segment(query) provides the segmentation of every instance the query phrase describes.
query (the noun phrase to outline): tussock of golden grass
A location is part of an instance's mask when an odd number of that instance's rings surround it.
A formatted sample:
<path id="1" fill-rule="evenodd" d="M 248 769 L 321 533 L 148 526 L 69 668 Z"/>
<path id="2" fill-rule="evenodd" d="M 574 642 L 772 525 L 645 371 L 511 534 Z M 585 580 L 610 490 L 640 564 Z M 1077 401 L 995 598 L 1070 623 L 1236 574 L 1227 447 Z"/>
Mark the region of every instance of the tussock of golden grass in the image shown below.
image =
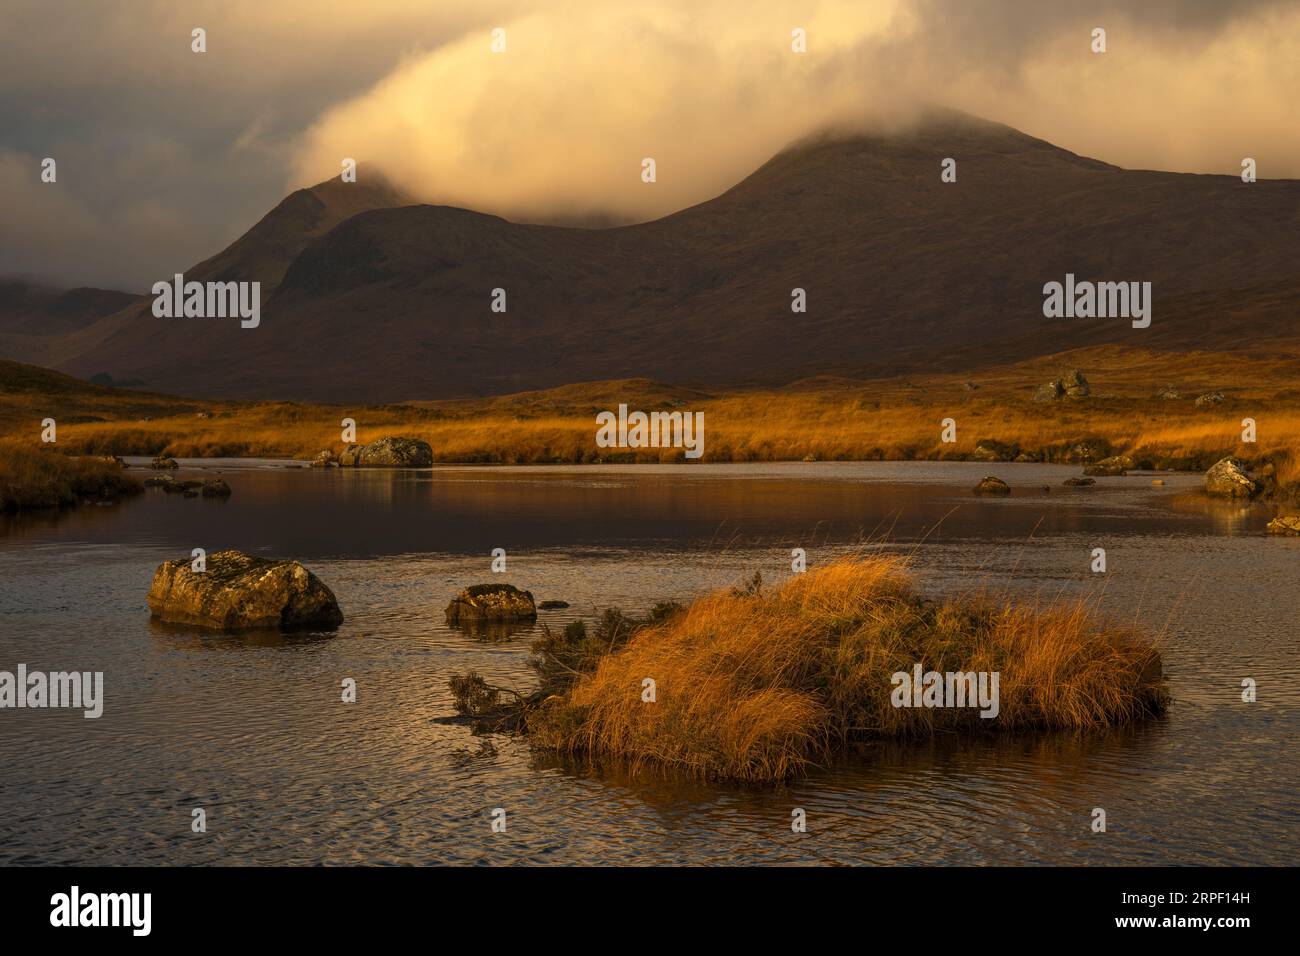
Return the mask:
<path id="1" fill-rule="evenodd" d="M 0 512 L 56 507 L 73 504 L 84 499 L 107 500 L 143 490 L 141 484 L 123 473 L 121 466 L 113 462 L 69 457 L 52 450 L 34 448 L 20 442 L 0 442 Z"/>
<path id="2" fill-rule="evenodd" d="M 903 562 L 891 556 L 847 560 L 796 577 L 769 593 L 720 592 L 701 598 L 663 623 L 639 630 L 623 648 L 609 655 L 565 695 L 549 698 L 527 722 L 537 742 L 562 751 L 620 758 L 635 764 L 655 764 L 710 778 L 764 781 L 786 778 L 827 757 L 837 745 L 856 738 L 926 736 L 942 731 L 1092 730 L 1136 720 L 1163 710 L 1165 699 L 1159 655 L 1152 643 L 1129 629 L 1108 625 L 1081 601 L 1043 608 L 972 597 L 933 603 L 916 596 Z M 891 701 L 894 672 L 911 673 L 918 662 L 924 671 L 1000 672 L 1000 711 L 995 719 L 980 718 L 978 708 L 896 708 Z M 656 702 L 642 702 L 642 681 L 648 677 L 656 681 Z"/>

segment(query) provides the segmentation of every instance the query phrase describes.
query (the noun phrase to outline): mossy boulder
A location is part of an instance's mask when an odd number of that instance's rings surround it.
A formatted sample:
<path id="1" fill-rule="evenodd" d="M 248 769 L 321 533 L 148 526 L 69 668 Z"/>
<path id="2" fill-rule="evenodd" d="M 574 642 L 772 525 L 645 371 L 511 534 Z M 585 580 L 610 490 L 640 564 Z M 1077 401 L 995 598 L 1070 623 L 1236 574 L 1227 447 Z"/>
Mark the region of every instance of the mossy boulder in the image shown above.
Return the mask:
<path id="1" fill-rule="evenodd" d="M 1226 457 L 1217 462 L 1206 471 L 1204 478 L 1206 492 L 1211 495 L 1232 498 L 1251 498 L 1260 491 L 1260 485 L 1246 472 L 1244 462 L 1233 457 Z"/>
<path id="2" fill-rule="evenodd" d="M 333 592 L 298 561 L 265 559 L 230 550 L 208 555 L 204 571 L 195 571 L 189 558 L 165 562 L 157 568 L 147 598 L 152 616 L 162 621 L 230 631 L 261 628 L 300 629 L 328 629 L 337 627 L 344 620 Z"/>
<path id="3" fill-rule="evenodd" d="M 536 619 L 537 609 L 532 593 L 520 590 L 509 584 L 484 584 L 470 587 L 461 592 L 447 607 L 445 613 L 449 624 L 520 621 Z"/>

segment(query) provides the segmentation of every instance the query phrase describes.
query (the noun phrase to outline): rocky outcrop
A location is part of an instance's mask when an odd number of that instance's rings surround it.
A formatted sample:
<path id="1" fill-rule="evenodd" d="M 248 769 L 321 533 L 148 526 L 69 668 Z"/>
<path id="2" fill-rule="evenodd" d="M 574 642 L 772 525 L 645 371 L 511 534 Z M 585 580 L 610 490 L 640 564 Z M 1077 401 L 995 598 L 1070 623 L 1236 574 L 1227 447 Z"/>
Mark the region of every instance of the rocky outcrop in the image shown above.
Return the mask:
<path id="1" fill-rule="evenodd" d="M 276 627 L 287 630 L 307 628 L 335 628 L 344 620 L 333 592 L 297 561 L 263 559 L 231 550 L 208 555 L 204 571 L 194 571 L 189 558 L 165 562 L 157 568 L 147 599 L 152 616 L 162 621 L 223 630 L 238 630 Z"/>
<path id="2" fill-rule="evenodd" d="M 985 495 L 995 495 L 1006 496 L 1011 494 L 1011 489 L 1005 482 L 998 478 L 993 476 L 985 476 L 972 491 L 976 494 Z"/>
<path id="3" fill-rule="evenodd" d="M 973 459 L 979 461 L 1012 461 L 1019 452 L 1019 447 L 991 439 L 982 439 L 977 442 L 972 455 Z"/>
<path id="4" fill-rule="evenodd" d="M 1266 529 L 1268 533 L 1273 534 L 1292 536 L 1300 536 L 1300 515 L 1288 515 L 1286 516 L 1279 516 L 1270 521 Z"/>
<path id="5" fill-rule="evenodd" d="M 1076 399 L 1082 399 L 1090 396 L 1090 386 L 1084 374 L 1079 369 L 1072 369 L 1059 379 L 1046 383 L 1038 388 L 1034 396 L 1034 402 L 1049 402 L 1059 400 L 1063 398 Z"/>
<path id="6" fill-rule="evenodd" d="M 432 446 L 421 440 L 403 437 L 386 437 L 362 446 L 349 446 L 339 455 L 338 464 L 344 467 L 427 467 L 433 464 Z"/>
<path id="7" fill-rule="evenodd" d="M 1090 396 L 1090 387 L 1083 373 L 1077 369 L 1073 369 L 1060 379 L 1061 386 L 1067 398 L 1076 399 L 1084 398 Z"/>
<path id="8" fill-rule="evenodd" d="M 1059 380 L 1047 383 L 1039 387 L 1036 391 L 1033 397 L 1033 401 L 1042 403 L 1056 401 L 1063 397 L 1064 391 Z"/>
<path id="9" fill-rule="evenodd" d="M 1206 472 L 1204 477 L 1206 493 L 1214 496 L 1234 498 L 1251 498 L 1261 490 L 1259 484 L 1246 472 L 1243 461 L 1232 457 L 1228 457 L 1219 461 Z"/>
<path id="10" fill-rule="evenodd" d="M 1062 457 L 1062 461 L 1069 463 L 1076 463 L 1089 464 L 1104 459 L 1112 454 L 1111 444 L 1104 439 L 1084 439 L 1073 444 L 1067 449 Z"/>
<path id="11" fill-rule="evenodd" d="M 535 619 L 538 613 L 532 593 L 520 590 L 509 584 L 486 584 L 468 587 L 447 606 L 445 613 L 449 624 L 484 622 L 503 622 Z"/>

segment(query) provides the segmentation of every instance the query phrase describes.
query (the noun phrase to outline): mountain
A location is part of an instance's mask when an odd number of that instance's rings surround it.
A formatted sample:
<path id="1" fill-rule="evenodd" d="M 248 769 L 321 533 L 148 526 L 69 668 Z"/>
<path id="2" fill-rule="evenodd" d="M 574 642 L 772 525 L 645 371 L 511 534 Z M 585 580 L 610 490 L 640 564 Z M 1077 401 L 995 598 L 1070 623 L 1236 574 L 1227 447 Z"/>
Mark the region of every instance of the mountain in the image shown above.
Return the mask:
<path id="1" fill-rule="evenodd" d="M 264 281 L 261 327 L 245 331 L 236 320 L 112 316 L 62 340 L 55 367 L 80 376 L 103 373 L 190 395 L 371 402 L 513 392 L 588 380 L 642 377 L 711 387 L 789 381 L 817 373 L 879 375 L 925 369 L 960 370 L 1108 343 L 1167 350 L 1260 348 L 1293 351 L 1300 331 L 1300 279 L 1295 238 L 1300 228 L 1300 182 L 1126 170 L 1075 154 L 1001 125 L 951 113 L 935 113 L 903 132 L 828 135 L 796 144 L 721 196 L 653 222 L 601 230 L 525 225 L 459 208 L 390 204 L 341 218 L 332 226 L 281 206 L 234 246 L 195 268 L 216 277 L 256 277 Z M 1152 282 L 1152 326 L 1135 330 L 1127 319 L 1045 319 L 1042 286 L 1071 272 L 1081 280 Z M 957 159 L 957 183 L 940 182 L 943 158 Z M 791 289 L 806 289 L 807 313 L 791 313 Z M 507 312 L 489 310 L 494 288 L 506 289 Z M 274 240 L 255 234 L 275 216 Z"/>
<path id="2" fill-rule="evenodd" d="M 62 289 L 17 279 L 0 280 L 0 333 L 40 335 L 54 335 L 82 328 L 118 311 L 138 300 L 139 296 L 124 292 L 87 287 Z"/>
<path id="3" fill-rule="evenodd" d="M 0 280 L 0 357 L 62 368 L 74 364 L 83 377 L 106 374 L 115 380 L 167 379 L 167 375 L 127 373 L 107 357 L 105 367 L 88 371 L 74 360 L 80 358 L 93 365 L 107 341 L 143 349 L 158 359 L 166 358 L 153 344 L 159 321 L 152 316 L 152 297 L 97 289 L 57 290 L 20 280 Z M 289 263 L 314 240 L 355 214 L 414 201 L 377 172 L 363 166 L 358 169 L 358 182 L 344 184 L 338 177 L 309 188 L 295 190 L 227 249 L 185 270 L 186 281 L 261 281 L 263 302 L 279 283 Z M 185 350 L 185 335 L 162 335 L 174 349 Z M 169 282 L 172 276 L 158 276 Z"/>

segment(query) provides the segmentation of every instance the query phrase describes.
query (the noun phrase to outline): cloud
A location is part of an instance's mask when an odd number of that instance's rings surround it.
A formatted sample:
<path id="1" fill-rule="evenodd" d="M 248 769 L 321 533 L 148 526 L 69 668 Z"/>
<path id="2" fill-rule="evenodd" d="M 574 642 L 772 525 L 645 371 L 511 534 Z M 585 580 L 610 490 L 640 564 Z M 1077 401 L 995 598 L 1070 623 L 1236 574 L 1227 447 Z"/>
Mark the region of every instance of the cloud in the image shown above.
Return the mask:
<path id="1" fill-rule="evenodd" d="M 1006 123 L 1069 149 L 1129 167 L 1235 173 L 1243 156 L 1257 158 L 1262 177 L 1300 177 L 1300 7 L 1284 0 L 819 0 L 650 0 L 636 5 L 593 0 L 320 0 L 309 3 L 256 0 L 105 0 L 89 5 L 51 0 L 8 0 L 0 47 L 0 129 L 4 130 L 6 216 L 0 227 L 0 274 L 35 269 L 64 282 L 109 284 L 136 291 L 221 249 L 265 214 L 291 188 L 333 177 L 345 155 L 374 164 L 422 198 L 534 221 L 643 221 L 710 198 L 740 180 L 784 146 L 826 125 L 862 124 L 907 114 L 920 102 L 947 105 Z M 33 161 L 47 155 L 60 160 L 58 192 L 44 188 Z M 192 27 L 208 30 L 208 54 L 189 52 Z M 1107 28 L 1109 52 L 1091 54 L 1089 31 Z M 791 52 L 791 29 L 807 30 L 808 53 Z M 493 27 L 506 29 L 506 53 L 490 52 Z M 641 163 L 654 157 L 659 181 L 642 184 Z"/>
<path id="2" fill-rule="evenodd" d="M 1300 176 L 1300 130 L 1291 93 L 1300 86 L 1300 12 L 1273 1 L 1150 0 L 1143 4 L 1065 0 L 907 0 L 871 4 L 833 0 L 792 8 L 786 3 L 693 2 L 626 5 L 576 1 L 504 21 L 506 51 L 493 54 L 486 30 L 405 61 L 367 92 L 329 109 L 304 137 L 295 159 L 295 183 L 306 184 L 331 175 L 344 155 L 367 160 L 428 201 L 463 206 L 531 222 L 607 214 L 624 221 L 653 218 L 710 198 L 744 177 L 783 146 L 827 125 L 860 124 L 925 102 L 952 106 L 1018 127 L 1070 149 L 1118 164 L 1183 171 L 1234 172 L 1249 154 L 1272 176 Z M 1108 29 L 1108 53 L 1095 54 L 1089 49 L 1094 25 Z M 789 36 L 795 26 L 807 29 L 808 53 L 793 54 Z M 641 162 L 656 159 L 658 182 L 641 183 Z"/>

